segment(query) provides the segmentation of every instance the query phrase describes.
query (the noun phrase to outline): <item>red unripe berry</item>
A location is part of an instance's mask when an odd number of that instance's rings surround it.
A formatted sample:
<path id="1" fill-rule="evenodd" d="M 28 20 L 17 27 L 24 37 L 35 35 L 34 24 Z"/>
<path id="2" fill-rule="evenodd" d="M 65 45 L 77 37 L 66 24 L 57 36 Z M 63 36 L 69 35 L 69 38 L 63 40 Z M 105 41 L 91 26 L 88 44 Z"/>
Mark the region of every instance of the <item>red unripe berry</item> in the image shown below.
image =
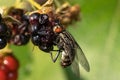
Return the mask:
<path id="1" fill-rule="evenodd" d="M 9 71 L 8 67 L 3 64 L 0 65 L 0 70 L 4 71 L 6 74 L 10 72 Z"/>
<path id="2" fill-rule="evenodd" d="M 0 70 L 0 80 L 9 80 L 7 78 L 7 74 L 4 70 Z"/>
<path id="3" fill-rule="evenodd" d="M 2 64 L 3 60 L 3 55 L 0 54 L 0 66 Z"/>
<path id="4" fill-rule="evenodd" d="M 17 80 L 18 76 L 18 72 L 16 71 L 14 72 L 10 72 L 8 75 L 8 80 Z"/>
<path id="5" fill-rule="evenodd" d="M 7 66 L 10 71 L 14 71 L 18 70 L 19 64 L 17 59 L 12 55 L 7 55 L 4 57 L 3 64 Z"/>

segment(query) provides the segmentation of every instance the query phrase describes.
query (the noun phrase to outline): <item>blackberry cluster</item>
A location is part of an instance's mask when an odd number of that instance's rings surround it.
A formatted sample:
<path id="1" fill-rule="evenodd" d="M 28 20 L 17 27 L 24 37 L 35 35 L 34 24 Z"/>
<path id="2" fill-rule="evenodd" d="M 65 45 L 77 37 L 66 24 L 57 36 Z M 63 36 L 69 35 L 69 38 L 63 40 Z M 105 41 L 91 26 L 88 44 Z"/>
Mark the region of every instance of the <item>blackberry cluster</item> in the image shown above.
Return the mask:
<path id="1" fill-rule="evenodd" d="M 2 49 L 6 46 L 8 41 L 9 41 L 11 35 L 10 34 L 10 30 L 7 26 L 2 18 L 1 13 L 0 15 L 0 49 Z"/>
<path id="2" fill-rule="evenodd" d="M 37 46 L 42 50 L 46 52 L 51 51 L 49 50 L 53 50 L 53 42 L 54 40 L 52 39 L 55 39 L 55 35 L 54 35 L 52 22 L 49 20 L 49 16 L 46 14 L 34 13 L 29 16 L 29 20 L 31 27 L 30 25 L 31 39 L 32 43 Z"/>
<path id="3" fill-rule="evenodd" d="M 18 71 L 19 65 L 18 61 L 13 54 L 9 53 L 7 54 L 0 54 L 0 80 L 17 80 L 18 76 Z"/>
<path id="4" fill-rule="evenodd" d="M 24 10 L 22 9 L 12 8 L 14 9 L 10 9 L 8 13 L 9 16 L 13 16 L 12 17 L 22 23 L 20 24 L 16 23 L 18 22 L 13 22 L 10 24 L 8 24 L 10 28 L 12 31 L 12 36 L 10 42 L 11 43 L 17 45 L 24 45 L 28 43 L 30 38 L 30 36 L 28 30 L 29 23 L 28 18 L 27 14 L 26 16 Z"/>

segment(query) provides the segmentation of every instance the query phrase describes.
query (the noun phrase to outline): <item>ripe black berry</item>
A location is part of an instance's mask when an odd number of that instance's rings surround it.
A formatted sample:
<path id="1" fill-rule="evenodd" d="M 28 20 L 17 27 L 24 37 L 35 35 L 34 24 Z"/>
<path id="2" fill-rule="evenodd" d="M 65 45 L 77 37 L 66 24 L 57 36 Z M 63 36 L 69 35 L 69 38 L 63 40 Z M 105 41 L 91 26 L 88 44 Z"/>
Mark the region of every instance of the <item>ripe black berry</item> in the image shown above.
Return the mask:
<path id="1" fill-rule="evenodd" d="M 40 14 L 39 18 L 39 22 L 40 24 L 44 24 L 49 21 L 49 18 L 47 14 Z"/>
<path id="2" fill-rule="evenodd" d="M 15 35 L 15 37 L 13 39 L 13 44 L 18 45 L 24 45 L 28 43 L 30 36 L 28 35 L 22 34 L 18 34 L 20 35 Z"/>
<path id="3" fill-rule="evenodd" d="M 7 44 L 7 40 L 2 36 L 0 38 L 0 49 L 3 49 Z"/>
<path id="4" fill-rule="evenodd" d="M 48 52 L 52 50 L 53 50 L 53 46 L 49 44 L 44 44 L 46 43 L 38 45 L 39 49 L 43 50 L 42 51 Z"/>
<path id="5" fill-rule="evenodd" d="M 2 20 L 2 16 L 0 12 L 0 23 Z"/>
<path id="6" fill-rule="evenodd" d="M 35 33 L 39 30 L 40 26 L 36 24 L 37 25 L 31 25 L 30 30 L 31 33 Z"/>
<path id="7" fill-rule="evenodd" d="M 40 39 L 41 39 L 39 35 L 32 35 L 31 40 L 34 45 L 39 45 L 41 43 Z"/>
<path id="8" fill-rule="evenodd" d="M 29 16 L 24 14 L 22 17 L 22 21 L 27 21 L 29 24 Z"/>
<path id="9" fill-rule="evenodd" d="M 0 23 L 0 35 L 2 35 L 6 34 L 7 30 L 7 27 L 4 23 Z"/>
<path id="10" fill-rule="evenodd" d="M 22 45 L 23 45 L 27 44 L 30 38 L 30 36 L 29 35 L 21 34 L 20 37 L 21 37 L 21 41 Z"/>
<path id="11" fill-rule="evenodd" d="M 35 25 L 33 24 L 38 24 L 39 22 L 39 15 L 41 14 L 37 13 L 34 13 L 29 16 L 29 20 L 30 24 Z"/>

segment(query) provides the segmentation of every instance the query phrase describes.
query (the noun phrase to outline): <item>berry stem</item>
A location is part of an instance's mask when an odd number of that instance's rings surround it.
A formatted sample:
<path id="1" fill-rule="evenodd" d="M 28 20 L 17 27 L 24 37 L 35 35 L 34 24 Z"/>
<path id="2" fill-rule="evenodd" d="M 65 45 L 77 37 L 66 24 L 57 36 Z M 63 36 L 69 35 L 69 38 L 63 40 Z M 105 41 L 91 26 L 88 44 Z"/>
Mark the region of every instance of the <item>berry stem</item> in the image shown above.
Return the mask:
<path id="1" fill-rule="evenodd" d="M 58 0 L 54 0 L 55 4 L 57 8 L 61 7 L 61 4 Z"/>
<path id="2" fill-rule="evenodd" d="M 7 44 L 5 48 L 1 49 L 0 50 L 0 54 L 11 53 L 12 53 L 12 51 L 9 47 L 9 44 Z"/>
<path id="3" fill-rule="evenodd" d="M 36 2 L 33 0 L 29 0 L 27 1 L 31 3 L 30 4 L 37 8 L 37 9 L 41 9 L 41 5 Z"/>
<path id="4" fill-rule="evenodd" d="M 49 6 L 53 5 L 53 0 L 48 0 L 41 6 L 47 7 L 51 7 Z"/>
<path id="5" fill-rule="evenodd" d="M 66 3 L 70 3 L 68 1 L 60 0 L 54 0 L 54 2 L 57 8 L 58 8 L 62 7 L 60 6 Z"/>

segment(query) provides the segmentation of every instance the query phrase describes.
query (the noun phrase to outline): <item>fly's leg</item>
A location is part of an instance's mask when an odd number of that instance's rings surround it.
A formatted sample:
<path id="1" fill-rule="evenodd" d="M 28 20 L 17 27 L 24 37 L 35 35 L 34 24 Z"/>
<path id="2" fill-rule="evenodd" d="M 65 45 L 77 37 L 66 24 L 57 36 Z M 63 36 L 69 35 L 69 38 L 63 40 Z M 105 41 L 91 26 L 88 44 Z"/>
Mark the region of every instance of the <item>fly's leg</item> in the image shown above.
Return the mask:
<path id="1" fill-rule="evenodd" d="M 63 47 L 64 45 L 60 38 L 60 36 L 58 36 L 55 41 L 52 42 L 56 45 L 57 45 L 57 46 L 59 50 L 53 50 L 51 51 L 56 51 L 57 52 L 54 58 L 52 52 L 50 52 L 50 55 L 53 62 L 57 62 L 56 61 L 58 57 L 62 51 L 63 49 L 64 51 Z"/>
<path id="2" fill-rule="evenodd" d="M 55 56 L 56 57 L 53 57 L 53 53 L 51 51 L 50 54 L 51 58 L 54 63 L 55 63 L 57 59 L 60 54 L 61 51 L 59 50 L 53 50 L 58 52 L 57 53 Z"/>

